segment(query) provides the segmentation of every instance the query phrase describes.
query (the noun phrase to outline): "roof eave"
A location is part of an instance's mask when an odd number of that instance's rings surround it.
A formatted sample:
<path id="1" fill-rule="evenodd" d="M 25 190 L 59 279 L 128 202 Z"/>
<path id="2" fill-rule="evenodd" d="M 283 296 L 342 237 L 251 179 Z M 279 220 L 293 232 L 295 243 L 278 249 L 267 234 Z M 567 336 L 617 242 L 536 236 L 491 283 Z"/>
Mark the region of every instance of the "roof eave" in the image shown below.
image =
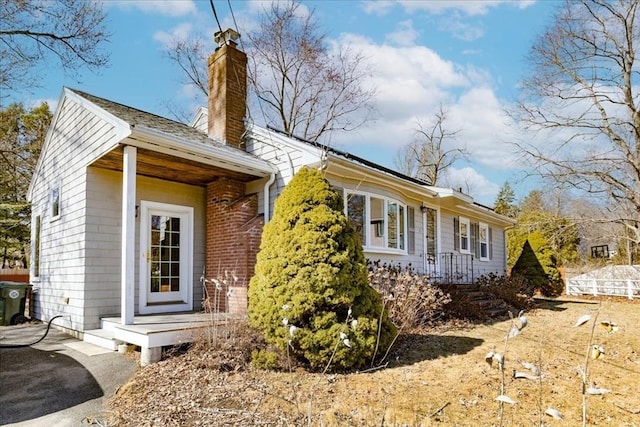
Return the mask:
<path id="1" fill-rule="evenodd" d="M 342 172 L 347 174 L 345 176 L 351 175 L 352 177 L 357 178 L 353 172 L 357 169 L 360 175 L 363 175 L 373 179 L 380 183 L 399 188 L 408 189 L 420 196 L 431 198 L 437 197 L 437 193 L 431 190 L 428 186 L 415 183 L 410 181 L 404 180 L 396 176 L 372 167 L 368 166 L 329 152 L 327 156 L 327 170 L 334 173 Z M 323 167 L 322 162 L 310 166 Z"/>
<path id="2" fill-rule="evenodd" d="M 212 164 L 227 169 L 250 174 L 261 177 L 271 175 L 274 171 L 273 167 L 267 162 L 259 158 L 223 147 L 195 142 L 185 138 L 163 132 L 156 129 L 138 125 L 131 125 L 132 132 L 126 142 L 131 145 L 149 149 L 160 148 L 166 152 L 173 152 L 180 157 L 186 156 L 195 158 L 201 161 L 206 159 L 208 164 Z"/>

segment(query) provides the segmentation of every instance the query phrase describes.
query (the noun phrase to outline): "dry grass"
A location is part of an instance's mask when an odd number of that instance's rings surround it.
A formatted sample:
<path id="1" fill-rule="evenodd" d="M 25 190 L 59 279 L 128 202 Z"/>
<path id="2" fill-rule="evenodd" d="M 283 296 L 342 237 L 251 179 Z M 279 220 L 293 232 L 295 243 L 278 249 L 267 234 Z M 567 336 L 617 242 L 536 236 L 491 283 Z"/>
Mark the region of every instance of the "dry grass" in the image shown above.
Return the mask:
<path id="1" fill-rule="evenodd" d="M 447 325 L 427 331 L 405 335 L 397 342 L 388 369 L 344 375 L 319 375 L 302 371 L 279 373 L 249 369 L 247 351 L 256 340 L 247 332 L 238 328 L 235 339 L 215 351 L 195 348 L 142 369 L 110 400 L 110 408 L 118 425 L 145 426 L 167 425 L 302 426 L 498 426 L 498 404 L 495 400 L 500 390 L 500 371 L 484 362 L 484 355 L 493 348 L 502 352 L 505 337 L 511 325 L 508 320 L 493 324 L 473 325 Z M 589 362 L 589 378 L 596 386 L 612 390 L 608 394 L 588 397 L 588 425 L 640 426 L 640 303 L 623 300 L 603 300 L 563 298 L 553 301 L 537 300 L 537 308 L 527 313 L 530 325 L 508 343 L 506 368 L 509 373 L 514 369 L 523 370 L 518 361 L 523 360 L 540 364 L 543 374 L 542 381 L 506 379 L 506 394 L 519 403 L 505 406 L 503 422 L 504 426 L 567 425 L 582 425 L 581 381 L 577 370 L 584 362 L 591 327 L 572 327 L 581 315 L 600 307 L 598 320 L 612 320 L 620 326 L 619 332 L 610 334 L 598 327 L 593 340 L 606 349 L 604 357 Z M 563 414 L 565 420 L 559 421 L 543 414 L 547 407 L 554 407 Z M 311 402 L 311 422 L 307 419 Z"/>

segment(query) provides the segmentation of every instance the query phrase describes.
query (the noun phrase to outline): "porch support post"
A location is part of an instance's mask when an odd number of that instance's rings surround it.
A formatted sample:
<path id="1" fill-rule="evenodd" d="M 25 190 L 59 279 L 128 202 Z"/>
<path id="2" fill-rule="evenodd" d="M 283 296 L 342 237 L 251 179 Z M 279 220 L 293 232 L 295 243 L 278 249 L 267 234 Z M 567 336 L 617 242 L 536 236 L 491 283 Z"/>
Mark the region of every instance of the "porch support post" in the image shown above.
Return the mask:
<path id="1" fill-rule="evenodd" d="M 134 323 L 134 290 L 135 244 L 135 211 L 136 189 L 136 167 L 137 149 L 133 146 L 125 146 L 123 156 L 122 204 L 122 230 L 121 243 L 122 247 L 121 272 L 121 325 L 129 325 Z"/>

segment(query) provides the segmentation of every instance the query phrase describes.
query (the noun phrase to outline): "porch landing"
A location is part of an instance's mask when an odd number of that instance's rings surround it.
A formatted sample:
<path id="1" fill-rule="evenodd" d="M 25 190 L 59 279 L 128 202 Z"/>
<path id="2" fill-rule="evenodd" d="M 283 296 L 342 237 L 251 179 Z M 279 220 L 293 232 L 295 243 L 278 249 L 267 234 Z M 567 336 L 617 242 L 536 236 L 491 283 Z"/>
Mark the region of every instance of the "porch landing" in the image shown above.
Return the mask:
<path id="1" fill-rule="evenodd" d="M 141 347 L 141 366 L 160 361 L 163 346 L 172 346 L 192 342 L 207 332 L 207 328 L 213 327 L 220 328 L 232 321 L 244 320 L 245 316 L 225 313 L 212 314 L 201 312 L 195 313 L 161 314 L 153 315 L 135 316 L 133 324 L 122 326 L 120 317 L 106 317 L 101 319 L 101 329 L 84 331 L 84 341 L 113 350 L 118 350 L 120 345 L 132 344 Z"/>

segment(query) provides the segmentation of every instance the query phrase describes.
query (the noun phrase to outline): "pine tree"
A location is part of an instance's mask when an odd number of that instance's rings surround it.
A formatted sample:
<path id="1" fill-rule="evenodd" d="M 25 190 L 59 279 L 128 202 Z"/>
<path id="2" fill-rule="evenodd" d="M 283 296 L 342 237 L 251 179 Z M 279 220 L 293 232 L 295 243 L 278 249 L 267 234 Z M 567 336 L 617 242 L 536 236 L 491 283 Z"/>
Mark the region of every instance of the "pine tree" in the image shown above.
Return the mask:
<path id="1" fill-rule="evenodd" d="M 2 253 L 2 261 L 0 267 L 13 267 L 18 259 L 25 267 L 30 237 L 30 205 L 26 199 L 28 189 L 52 116 L 47 104 L 43 103 L 39 106 L 28 111 L 20 104 L 11 104 L 5 109 L 0 109 L 0 249 Z"/>
<path id="2" fill-rule="evenodd" d="M 505 182 L 499 191 L 494 204 L 494 212 L 513 218 L 517 217 L 517 206 L 514 204 L 515 200 L 515 193 L 509 182 L 505 180 Z"/>

